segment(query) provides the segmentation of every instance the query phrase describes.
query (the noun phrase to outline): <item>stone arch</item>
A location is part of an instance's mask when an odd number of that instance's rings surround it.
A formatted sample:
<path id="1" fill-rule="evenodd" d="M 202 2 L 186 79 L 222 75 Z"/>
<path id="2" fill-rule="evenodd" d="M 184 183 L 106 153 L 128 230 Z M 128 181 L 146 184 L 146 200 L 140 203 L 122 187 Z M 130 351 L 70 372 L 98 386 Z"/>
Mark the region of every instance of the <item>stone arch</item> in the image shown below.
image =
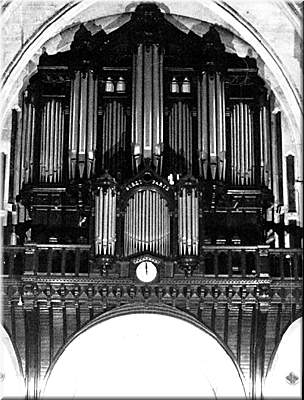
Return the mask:
<path id="1" fill-rule="evenodd" d="M 0 324 L 0 352 L 1 356 L 0 369 L 0 394 L 1 398 L 13 397 L 15 398 L 25 396 L 25 385 L 21 362 L 18 352 L 5 328 Z"/>
<path id="2" fill-rule="evenodd" d="M 153 365 L 153 358 L 152 354 L 156 354 L 160 363 L 166 363 L 165 356 L 161 350 L 165 348 L 164 354 L 169 346 L 172 355 L 172 348 L 170 341 L 182 338 L 185 346 L 181 346 L 180 340 L 173 351 L 177 356 L 176 360 L 172 360 L 171 367 L 179 362 L 181 369 L 189 368 L 195 374 L 191 368 L 191 360 L 194 362 L 196 358 L 200 356 L 201 379 L 209 388 L 208 396 L 217 396 L 214 398 L 223 398 L 228 395 L 239 398 L 246 398 L 246 394 L 243 375 L 231 352 L 216 335 L 195 318 L 184 312 L 166 305 L 154 305 L 139 304 L 135 305 L 127 305 L 116 308 L 101 315 L 91 321 L 78 331 L 58 353 L 48 370 L 42 385 L 41 397 L 53 395 L 65 395 L 61 393 L 52 392 L 52 386 L 58 386 L 59 369 L 63 367 L 72 354 L 77 354 L 82 358 L 82 354 L 78 346 L 81 342 L 90 343 L 95 348 L 94 356 L 98 357 L 98 348 L 93 344 L 94 330 L 98 335 L 100 346 L 104 349 L 110 346 L 110 344 L 102 345 L 106 329 L 110 330 L 112 343 L 114 334 L 113 358 L 115 355 L 114 348 L 121 350 L 120 342 L 124 342 L 128 349 L 132 346 L 128 340 L 128 335 L 136 335 L 142 351 L 136 358 L 144 357 L 144 352 Z M 141 347 L 148 329 L 152 329 L 155 342 L 150 351 L 144 351 Z M 207 345 L 203 348 L 198 347 L 194 353 L 193 348 L 193 342 L 197 344 L 196 339 L 201 337 L 202 343 Z M 96 393 L 83 393 L 74 387 L 73 395 L 90 396 L 98 395 Z M 133 364 L 126 359 L 121 358 L 116 363 L 125 363 L 124 372 L 127 367 L 132 369 Z M 212 356 L 209 360 L 208 367 L 203 363 L 207 361 L 202 356 L 202 352 L 208 353 L 208 351 L 212 352 Z M 184 350 L 192 354 L 192 358 L 183 365 L 183 358 Z M 109 369 L 116 365 L 103 358 Z M 150 395 L 150 393 L 127 393 L 132 396 L 141 395 Z M 228 388 L 230 380 L 234 381 L 234 387 Z M 215 354 L 219 355 L 221 362 L 217 363 Z M 138 358 L 136 362 L 138 366 L 143 365 Z M 225 370 L 225 379 L 221 374 L 221 369 Z M 160 330 L 154 329 L 159 321 Z M 190 330 L 191 336 L 183 335 Z M 163 395 L 164 393 L 153 393 L 151 395 Z M 189 395 L 189 393 L 182 392 L 182 396 Z M 65 375 L 65 387 L 68 379 Z M 127 355 L 134 354 L 128 350 Z M 113 395 L 124 395 L 120 392 Z M 171 397 L 172 393 L 164 392 Z M 76 379 L 71 377 L 70 383 Z M 109 396 L 114 393 L 104 393 Z M 190 395 L 199 395 L 195 392 Z M 129 329 L 131 333 L 125 334 Z M 194 390 L 198 387 L 194 384 Z M 114 329 L 120 327 L 125 329 Z M 104 373 L 99 370 L 100 375 Z M 196 382 L 192 380 L 191 385 Z M 100 354 L 102 360 L 102 350 Z M 191 340 L 187 341 L 188 336 Z"/>
<path id="3" fill-rule="evenodd" d="M 302 351 L 299 347 L 302 343 L 302 317 L 300 317 L 287 327 L 287 328 L 283 334 L 279 343 L 274 350 L 270 360 L 264 384 L 264 395 L 265 399 L 282 398 L 301 398 L 302 388 L 301 389 L 302 377 Z"/>

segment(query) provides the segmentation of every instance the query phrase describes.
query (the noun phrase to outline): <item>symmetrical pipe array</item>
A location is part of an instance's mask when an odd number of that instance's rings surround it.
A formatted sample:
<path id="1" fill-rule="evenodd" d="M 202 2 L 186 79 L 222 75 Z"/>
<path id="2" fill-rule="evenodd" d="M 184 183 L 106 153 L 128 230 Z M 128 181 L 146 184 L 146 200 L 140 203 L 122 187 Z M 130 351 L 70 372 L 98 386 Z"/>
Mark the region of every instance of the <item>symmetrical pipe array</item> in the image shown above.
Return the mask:
<path id="1" fill-rule="evenodd" d="M 253 123 L 253 114 L 249 105 L 243 102 L 238 103 L 233 105 L 231 117 L 231 169 L 232 183 L 238 185 L 250 185 L 255 183 L 255 157 L 254 146 Z M 262 142 L 260 146 L 264 146 Z"/>
<path id="2" fill-rule="evenodd" d="M 198 255 L 199 239 L 199 217 L 198 198 L 197 193 L 195 188 L 188 189 L 182 188 L 178 197 L 178 232 L 179 254 L 183 256 L 190 255 Z"/>
<path id="3" fill-rule="evenodd" d="M 75 76 L 71 83 L 70 112 L 69 137 L 69 175 L 70 179 L 75 179 L 77 175 L 81 178 L 87 177 L 91 177 L 94 167 L 96 144 L 97 116 L 97 80 L 94 76 L 93 71 L 89 70 L 88 72 L 75 71 Z"/>
<path id="4" fill-rule="evenodd" d="M 54 183 L 61 182 L 62 178 L 63 151 L 64 129 L 64 117 L 61 102 L 55 99 L 48 100 L 43 108 L 42 113 L 41 135 L 40 150 L 40 181 L 45 182 Z"/>
<path id="5" fill-rule="evenodd" d="M 22 127 L 21 152 L 21 166 L 20 181 L 21 185 L 24 183 L 28 183 L 33 181 L 34 163 L 34 142 L 35 120 L 35 106 L 24 98 L 23 105 Z"/>
<path id="6" fill-rule="evenodd" d="M 178 172 L 182 172 L 191 173 L 192 161 L 192 117 L 190 108 L 188 104 L 179 100 L 173 104 L 169 116 L 169 148 L 172 153 L 171 161 Z"/>
<path id="7" fill-rule="evenodd" d="M 225 180 L 226 172 L 226 147 L 225 108 L 225 96 L 224 83 L 220 72 L 211 73 L 203 71 L 198 81 L 198 143 L 199 161 L 200 175 L 206 179 L 208 175 L 208 171 L 210 171 L 212 179 L 218 178 L 220 180 Z"/>
<path id="8" fill-rule="evenodd" d="M 102 158 L 101 163 L 103 169 L 117 169 L 118 164 L 122 165 L 124 161 L 124 152 L 126 145 L 126 114 L 123 105 L 119 102 L 115 100 L 110 100 L 105 106 L 103 114 L 102 143 Z"/>
<path id="9" fill-rule="evenodd" d="M 168 256 L 170 251 L 170 216 L 166 200 L 160 196 L 158 192 L 152 189 L 148 189 L 135 192 L 134 196 L 130 198 L 125 214 L 124 241 L 124 252 L 126 256 L 140 252 L 148 251 L 159 255 Z"/>
<path id="10" fill-rule="evenodd" d="M 163 129 L 163 55 L 159 46 L 156 44 L 141 44 L 138 45 L 137 52 L 134 56 L 133 73 L 132 100 L 132 140 L 133 154 L 136 170 L 143 159 L 151 159 L 154 165 L 160 173 L 162 165 Z"/>
<path id="11" fill-rule="evenodd" d="M 110 187 L 106 188 L 101 187 L 95 197 L 95 253 L 98 255 L 108 255 L 112 256 L 115 254 L 116 232 L 116 195 L 115 188 Z"/>

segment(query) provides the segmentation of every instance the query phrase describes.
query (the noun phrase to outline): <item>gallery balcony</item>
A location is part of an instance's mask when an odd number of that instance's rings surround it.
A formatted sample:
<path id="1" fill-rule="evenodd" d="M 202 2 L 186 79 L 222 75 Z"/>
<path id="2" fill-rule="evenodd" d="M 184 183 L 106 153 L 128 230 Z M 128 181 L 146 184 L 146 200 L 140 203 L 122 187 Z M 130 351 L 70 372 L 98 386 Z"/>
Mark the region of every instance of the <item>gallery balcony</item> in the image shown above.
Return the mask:
<path id="1" fill-rule="evenodd" d="M 206 245 L 201 247 L 200 255 L 194 260 L 193 277 L 202 278 L 227 278 L 254 279 L 269 277 L 277 281 L 284 280 L 298 280 L 302 278 L 302 268 L 303 257 L 301 249 L 272 249 L 267 246 L 213 245 Z M 4 278 L 39 277 L 59 278 L 64 277 L 74 278 L 81 277 L 85 278 L 96 277 L 95 259 L 90 245 L 82 244 L 39 244 L 29 243 L 23 246 L 3 246 L 3 265 L 2 274 Z M 126 278 L 133 277 L 127 271 L 132 270 L 132 260 L 117 258 L 109 268 L 105 277 Z M 183 269 L 177 258 L 173 259 L 168 258 L 163 264 L 170 268 L 163 267 L 162 278 L 169 278 L 173 276 L 177 278 L 184 278 Z M 125 272 L 121 274 L 122 268 Z"/>

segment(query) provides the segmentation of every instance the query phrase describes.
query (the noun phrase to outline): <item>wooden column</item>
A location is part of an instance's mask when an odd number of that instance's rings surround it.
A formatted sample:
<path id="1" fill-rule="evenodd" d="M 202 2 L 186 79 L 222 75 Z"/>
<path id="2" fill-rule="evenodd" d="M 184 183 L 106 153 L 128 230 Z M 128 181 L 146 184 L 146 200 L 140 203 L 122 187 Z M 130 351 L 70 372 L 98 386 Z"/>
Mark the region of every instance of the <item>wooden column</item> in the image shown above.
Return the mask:
<path id="1" fill-rule="evenodd" d="M 25 366 L 26 364 L 25 373 L 26 377 L 27 399 L 34 399 L 38 397 L 38 387 L 40 366 L 39 365 L 39 351 L 40 353 L 39 344 L 39 321 L 37 309 L 32 307 L 34 306 L 25 301 L 24 307 L 25 325 L 25 335 L 26 357 Z"/>

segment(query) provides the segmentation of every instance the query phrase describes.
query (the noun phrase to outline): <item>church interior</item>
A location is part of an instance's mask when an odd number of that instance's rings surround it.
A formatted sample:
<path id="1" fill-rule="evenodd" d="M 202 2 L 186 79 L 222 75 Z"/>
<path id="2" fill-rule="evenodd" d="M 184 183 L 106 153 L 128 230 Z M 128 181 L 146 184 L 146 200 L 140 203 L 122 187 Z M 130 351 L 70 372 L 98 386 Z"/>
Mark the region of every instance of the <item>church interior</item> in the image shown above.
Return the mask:
<path id="1" fill-rule="evenodd" d="M 302 384 L 302 296 L 303 248 L 302 39 L 302 3 L 294 1 L 181 1 L 165 0 L 161 3 L 148 1 L 47 0 L 22 2 L 13 0 L 2 5 L 1 28 L 3 37 L 1 107 L 1 282 L 1 334 L 0 393 L 3 398 L 47 399 L 54 398 L 159 398 L 252 399 L 301 398 Z"/>

